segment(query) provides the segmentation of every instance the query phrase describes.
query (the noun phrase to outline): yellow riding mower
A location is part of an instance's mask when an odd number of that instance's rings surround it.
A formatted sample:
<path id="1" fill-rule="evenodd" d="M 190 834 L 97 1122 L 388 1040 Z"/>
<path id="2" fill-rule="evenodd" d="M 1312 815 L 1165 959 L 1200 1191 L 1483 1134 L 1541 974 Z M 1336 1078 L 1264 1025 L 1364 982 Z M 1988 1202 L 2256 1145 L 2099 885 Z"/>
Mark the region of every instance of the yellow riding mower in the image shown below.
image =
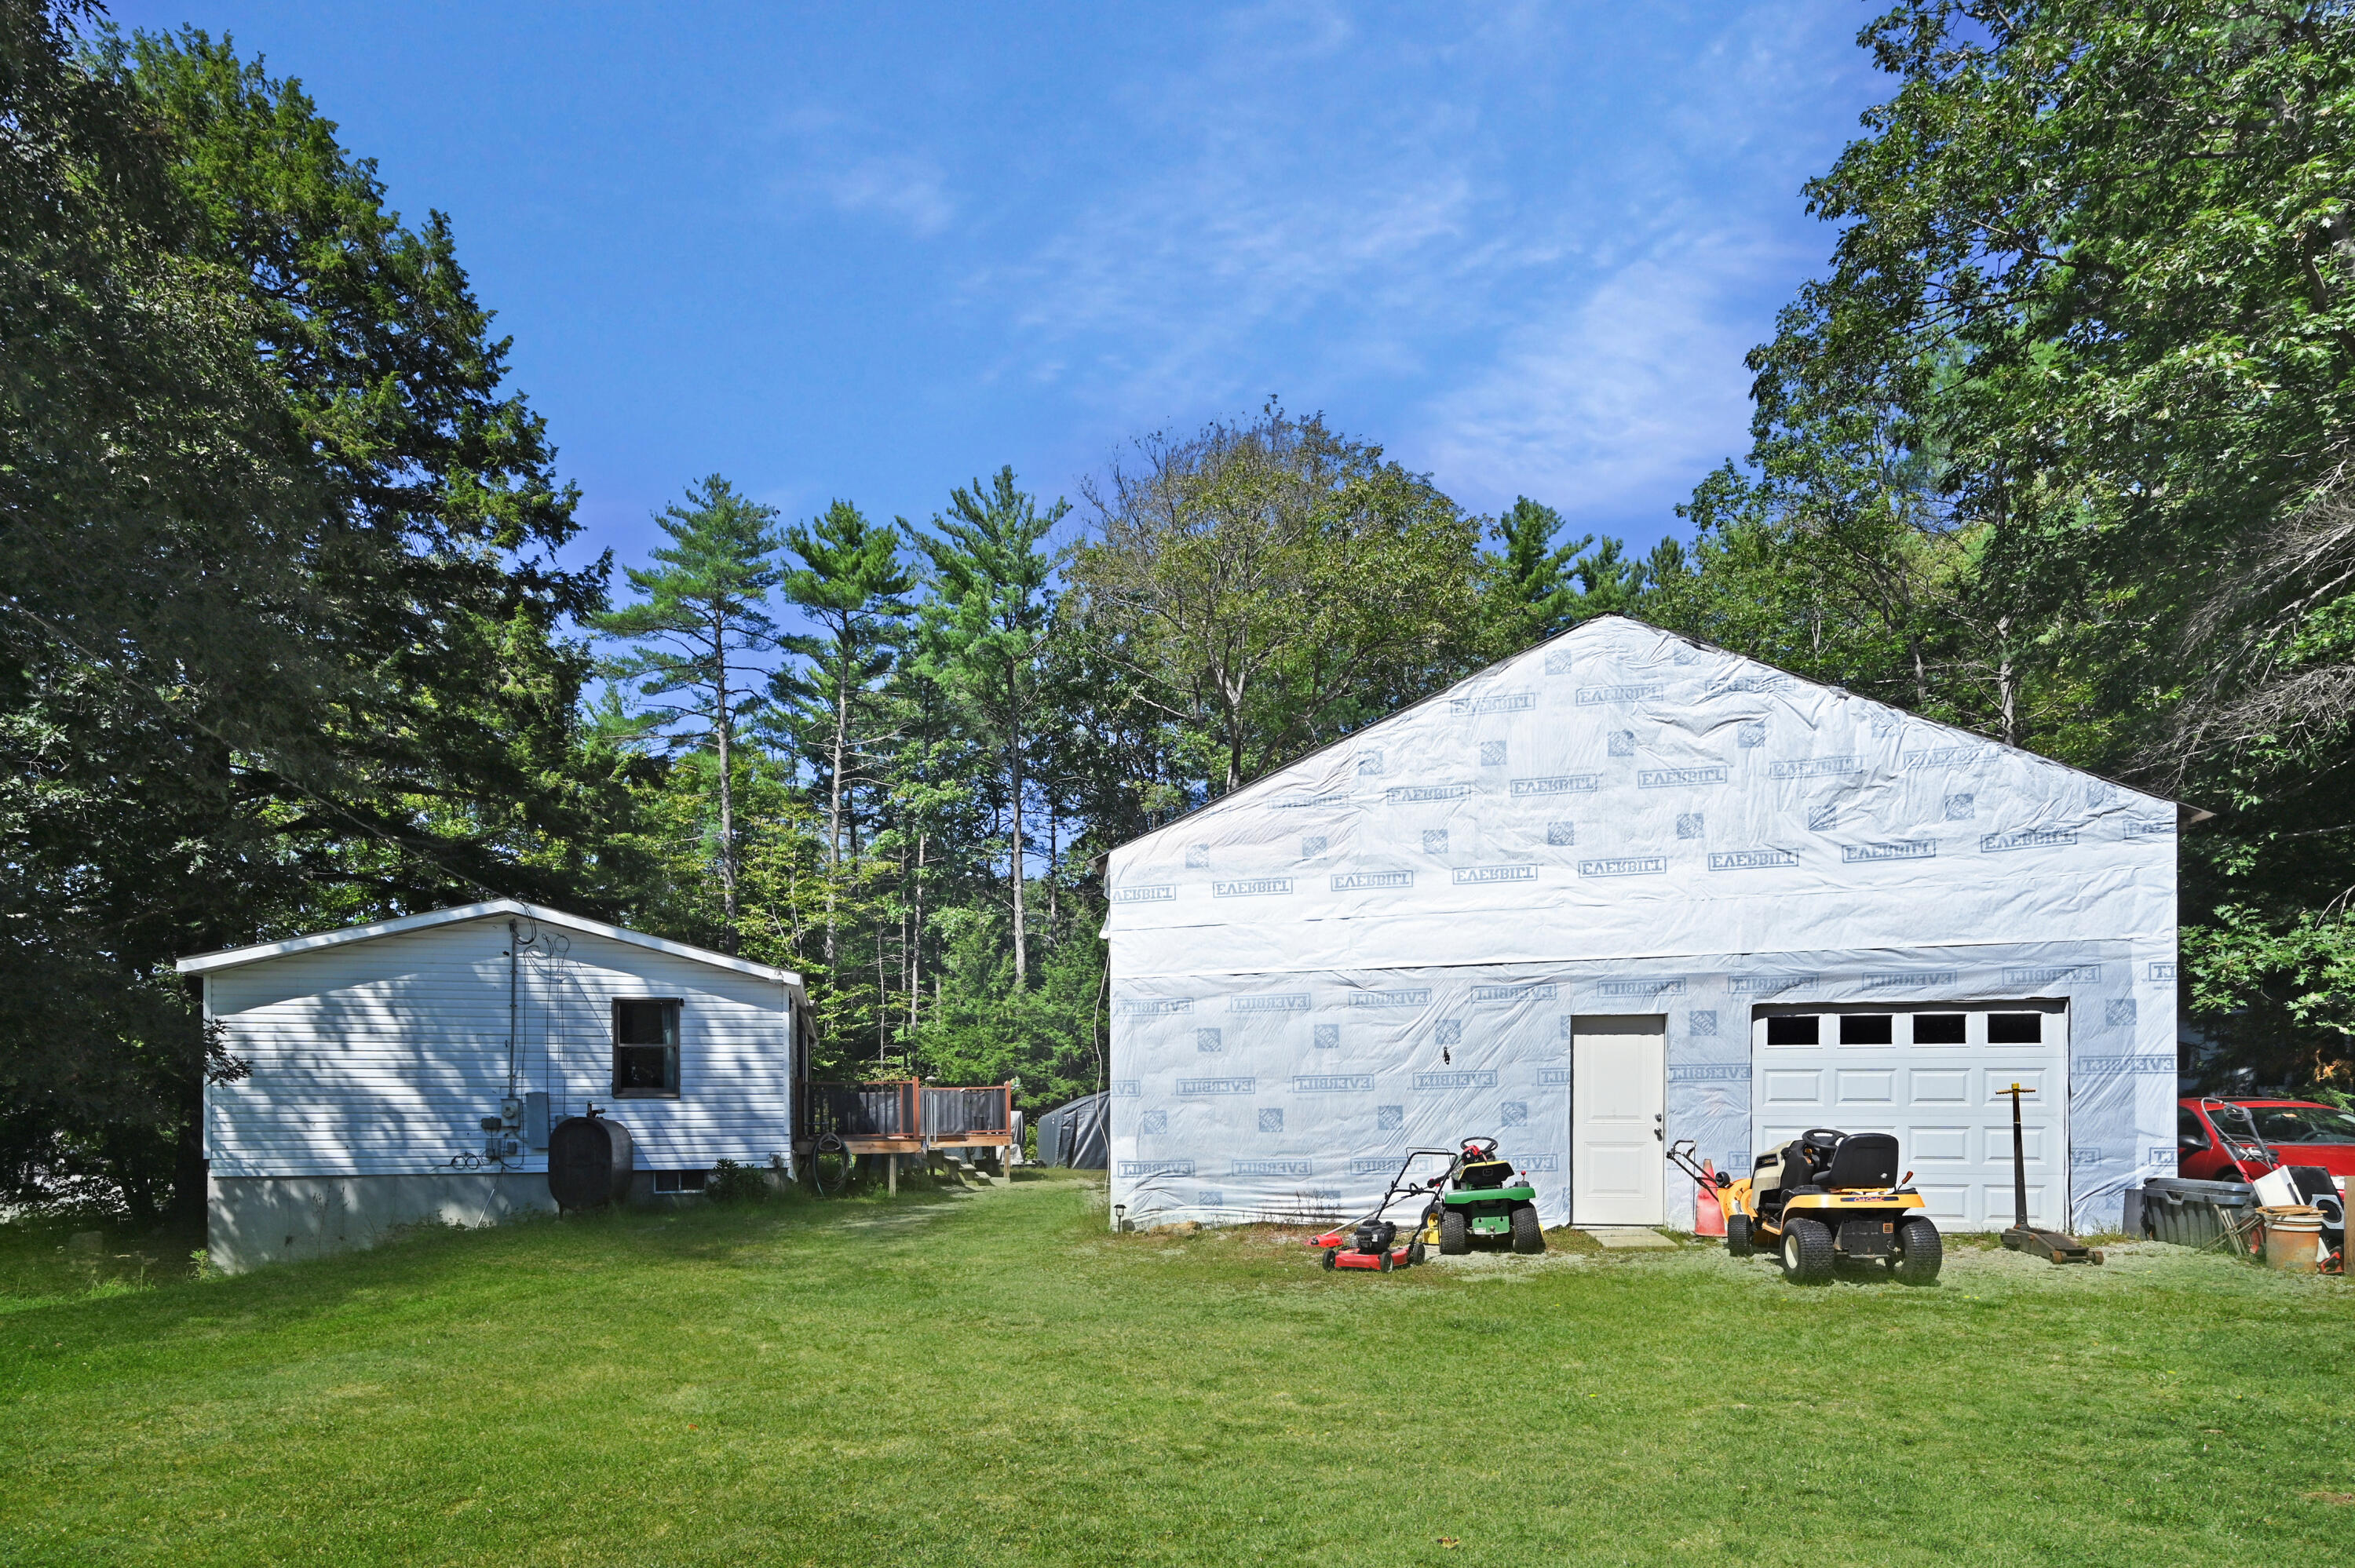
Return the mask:
<path id="1" fill-rule="evenodd" d="M 1840 1260 L 1878 1263 L 1902 1282 L 1923 1285 L 1935 1279 L 1943 1261 L 1942 1239 L 1908 1173 L 1898 1179 L 1899 1140 L 1886 1133 L 1847 1134 L 1819 1128 L 1757 1158 L 1750 1178 L 1696 1171 L 1688 1144 L 1671 1151 L 1689 1175 L 1714 1188 L 1724 1211 L 1727 1249 L 1736 1258 L 1764 1253 L 1779 1256 L 1785 1278 L 1796 1284 L 1828 1280 Z"/>

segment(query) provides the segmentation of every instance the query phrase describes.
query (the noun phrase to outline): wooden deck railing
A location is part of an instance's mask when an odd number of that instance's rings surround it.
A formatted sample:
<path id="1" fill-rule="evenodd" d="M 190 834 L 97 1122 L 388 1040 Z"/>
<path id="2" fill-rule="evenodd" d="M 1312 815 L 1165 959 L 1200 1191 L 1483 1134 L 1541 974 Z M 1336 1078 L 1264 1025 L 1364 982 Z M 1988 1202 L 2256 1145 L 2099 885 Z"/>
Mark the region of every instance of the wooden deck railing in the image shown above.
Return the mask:
<path id="1" fill-rule="evenodd" d="M 805 1081 L 797 1097 L 798 1138 L 806 1141 L 831 1133 L 856 1151 L 875 1152 L 1009 1143 L 1012 1134 L 1011 1085 L 943 1087 L 909 1079 L 849 1084 Z"/>

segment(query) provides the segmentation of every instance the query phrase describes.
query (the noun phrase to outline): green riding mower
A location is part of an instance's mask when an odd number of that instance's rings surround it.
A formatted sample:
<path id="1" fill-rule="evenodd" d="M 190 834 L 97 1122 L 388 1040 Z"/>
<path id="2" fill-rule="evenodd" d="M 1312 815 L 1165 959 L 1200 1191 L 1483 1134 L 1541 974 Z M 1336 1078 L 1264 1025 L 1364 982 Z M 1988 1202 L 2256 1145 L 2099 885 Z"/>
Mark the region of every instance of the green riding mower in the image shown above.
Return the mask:
<path id="1" fill-rule="evenodd" d="M 1509 1237 L 1513 1251 L 1529 1255 L 1544 1252 L 1546 1245 L 1536 1208 L 1532 1186 L 1498 1155 L 1496 1139 L 1465 1139 L 1425 1216 L 1427 1228 L 1435 1228 L 1439 1252 L 1449 1256 L 1468 1254 L 1475 1236 Z"/>
<path id="2" fill-rule="evenodd" d="M 1466 1139 L 1458 1150 L 1418 1150 L 1410 1151 L 1376 1207 L 1363 1218 L 1308 1239 L 1307 1245 L 1321 1251 L 1325 1268 L 1391 1271 L 1423 1262 L 1426 1248 L 1435 1246 L 1444 1255 L 1469 1254 L 1474 1236 L 1508 1237 L 1515 1253 L 1541 1254 L 1546 1245 L 1535 1208 L 1533 1189 L 1498 1155 L 1496 1139 Z M 1383 1217 L 1386 1210 L 1401 1199 L 1424 1196 L 1430 1198 L 1410 1233 Z M 1447 1169 L 1429 1181 L 1409 1181 L 1415 1161 L 1429 1157 L 1448 1160 Z"/>

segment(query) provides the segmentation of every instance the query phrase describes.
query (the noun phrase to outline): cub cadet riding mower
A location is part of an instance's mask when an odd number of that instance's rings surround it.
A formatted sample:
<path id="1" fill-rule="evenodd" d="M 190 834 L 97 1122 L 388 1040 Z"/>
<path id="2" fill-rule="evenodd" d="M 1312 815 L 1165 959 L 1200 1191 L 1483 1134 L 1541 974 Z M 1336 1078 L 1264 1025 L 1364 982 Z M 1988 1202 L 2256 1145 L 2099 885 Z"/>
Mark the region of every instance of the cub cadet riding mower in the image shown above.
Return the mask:
<path id="1" fill-rule="evenodd" d="M 1430 1245 L 1451 1256 L 1469 1253 L 1472 1234 L 1510 1234 L 1515 1252 L 1539 1254 L 1546 1247 L 1534 1206 L 1534 1192 L 1525 1181 L 1508 1186 L 1514 1174 L 1508 1162 L 1497 1158 L 1496 1139 L 1469 1139 L 1457 1150 L 1421 1150 L 1410 1151 L 1375 1209 L 1359 1220 L 1309 1239 L 1306 1245 L 1323 1250 L 1324 1267 L 1386 1271 L 1422 1263 Z M 1400 1227 L 1383 1214 L 1399 1198 L 1423 1195 L 1432 1197 L 1402 1245 Z M 1447 1169 L 1429 1182 L 1409 1183 L 1406 1174 L 1416 1160 L 1432 1156 L 1449 1160 Z"/>
<path id="2" fill-rule="evenodd" d="M 1879 1262 L 1902 1282 L 1923 1285 L 1935 1279 L 1943 1261 L 1942 1241 L 1907 1173 L 1898 1180 L 1899 1144 L 1895 1137 L 1882 1133 L 1847 1134 L 1820 1128 L 1757 1158 L 1750 1179 L 1703 1171 L 1694 1160 L 1691 1140 L 1680 1140 L 1670 1156 L 1695 1181 L 1716 1187 L 1726 1213 L 1726 1248 L 1732 1256 L 1746 1257 L 1761 1252 L 1778 1255 L 1785 1278 L 1796 1284 L 1828 1280 L 1840 1259 Z"/>

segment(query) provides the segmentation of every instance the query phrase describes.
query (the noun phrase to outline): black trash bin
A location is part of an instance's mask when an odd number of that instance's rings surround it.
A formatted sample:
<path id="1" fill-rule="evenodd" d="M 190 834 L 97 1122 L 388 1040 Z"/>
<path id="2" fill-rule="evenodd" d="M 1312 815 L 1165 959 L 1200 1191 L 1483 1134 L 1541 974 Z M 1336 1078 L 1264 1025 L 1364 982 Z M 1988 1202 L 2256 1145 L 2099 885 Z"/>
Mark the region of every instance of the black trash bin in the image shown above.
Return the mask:
<path id="1" fill-rule="evenodd" d="M 2213 1247 L 2226 1235 L 2226 1214 L 2238 1221 L 2254 1211 L 2256 1199 L 2249 1183 L 2158 1177 L 2147 1178 L 2141 1191 L 2141 1232 L 2147 1238 L 2194 1247 Z"/>

